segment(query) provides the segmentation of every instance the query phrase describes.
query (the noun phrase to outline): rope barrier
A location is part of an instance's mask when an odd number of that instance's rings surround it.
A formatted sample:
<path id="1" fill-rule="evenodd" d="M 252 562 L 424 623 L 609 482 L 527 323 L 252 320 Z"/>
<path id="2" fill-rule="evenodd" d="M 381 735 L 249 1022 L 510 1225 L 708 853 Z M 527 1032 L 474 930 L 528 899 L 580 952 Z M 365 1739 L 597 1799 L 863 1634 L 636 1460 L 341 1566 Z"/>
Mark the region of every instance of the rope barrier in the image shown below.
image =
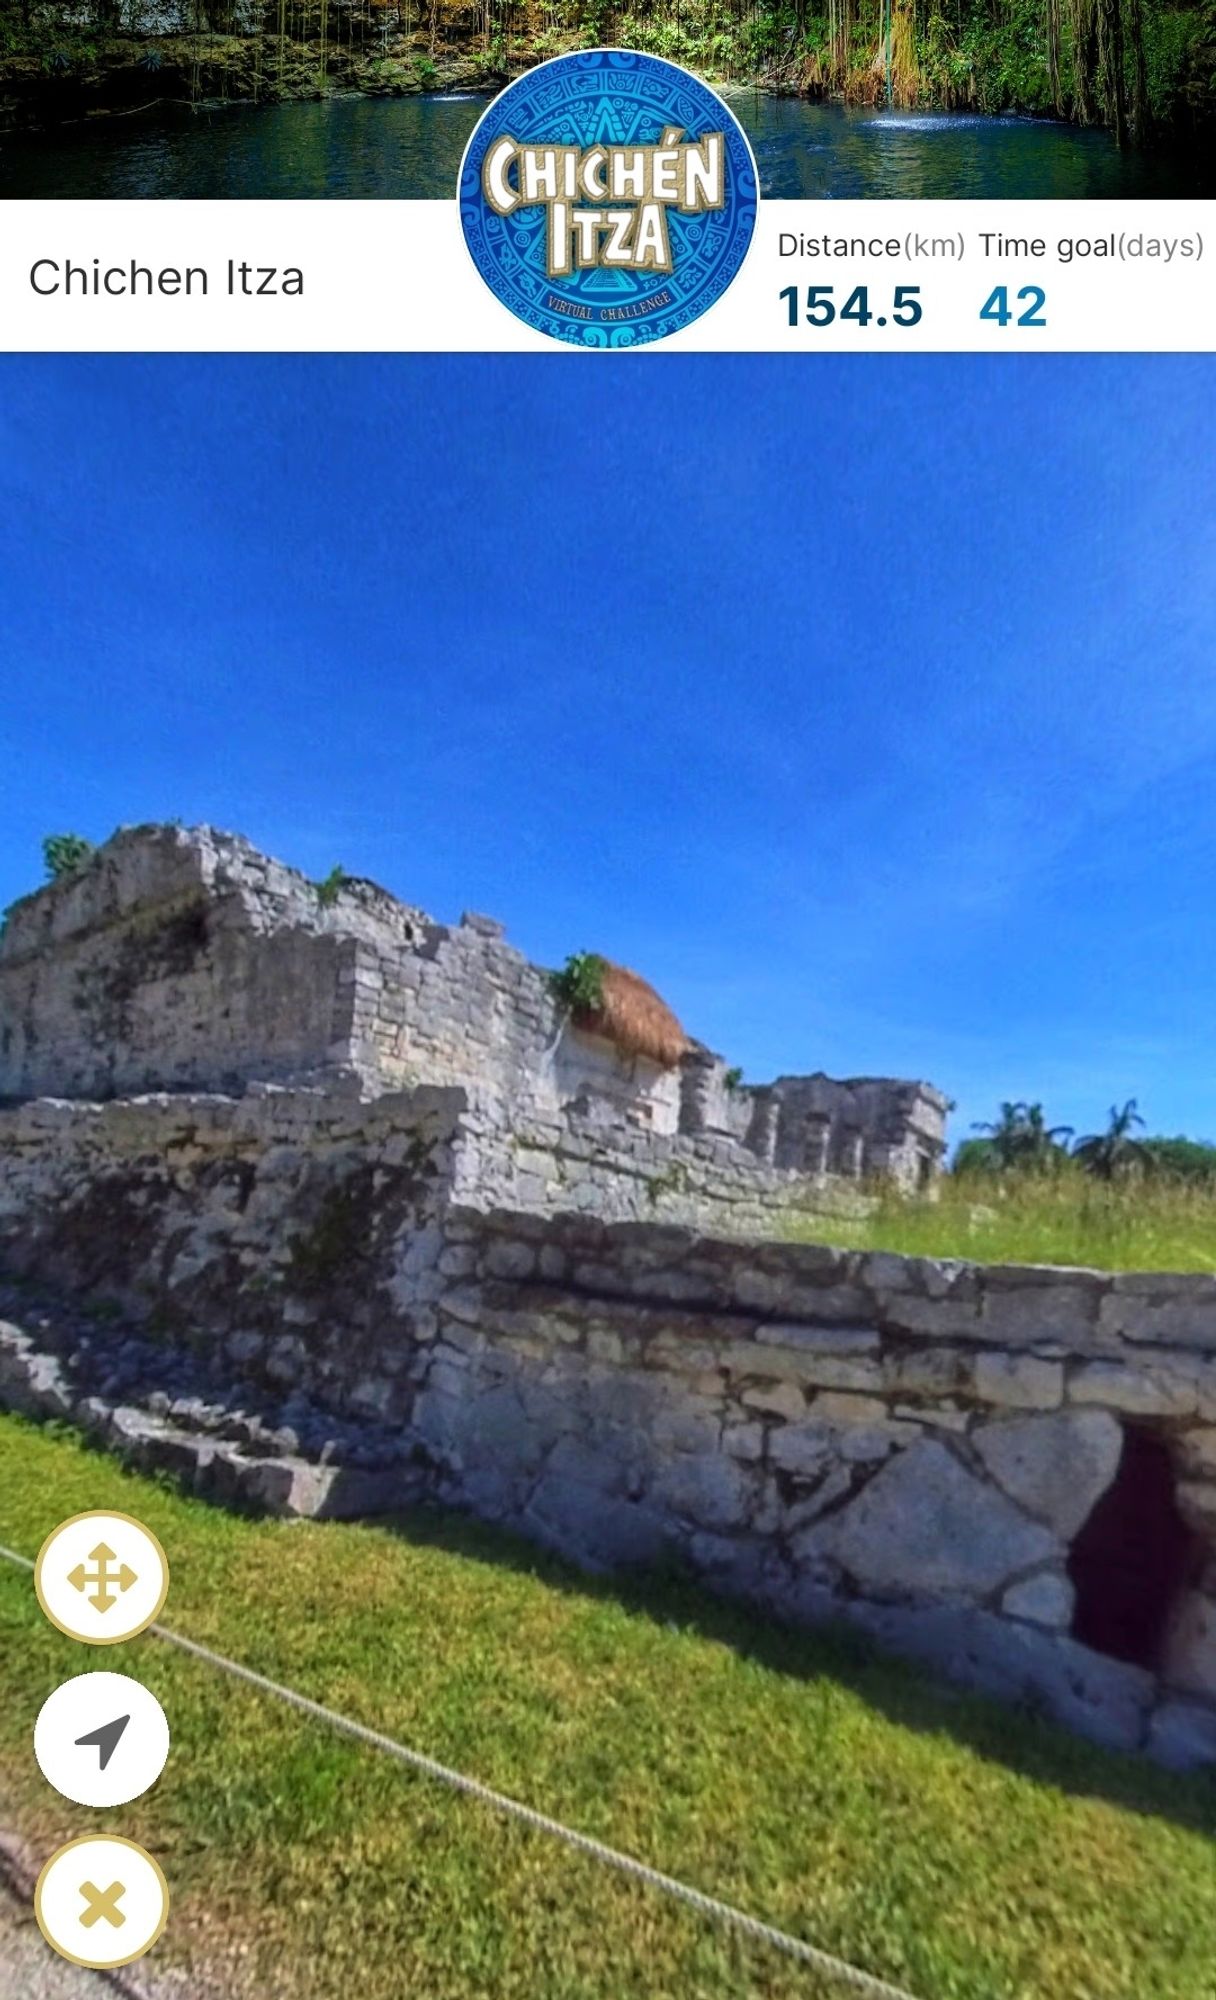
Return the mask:
<path id="1" fill-rule="evenodd" d="M 404 1766 L 559 1841 L 575 1851 L 781 1953 L 871 2000 L 915 2000 L 908 1992 L 721 1899 L 707 1893 L 563 1823 L 376 1730 L 158 1623 L 147 1629 L 154 1636 L 204 1664 L 286 1704 L 325 1727 L 395 1759 Z M 34 1562 L 0 1545 L 0 1557 L 32 1572 Z"/>

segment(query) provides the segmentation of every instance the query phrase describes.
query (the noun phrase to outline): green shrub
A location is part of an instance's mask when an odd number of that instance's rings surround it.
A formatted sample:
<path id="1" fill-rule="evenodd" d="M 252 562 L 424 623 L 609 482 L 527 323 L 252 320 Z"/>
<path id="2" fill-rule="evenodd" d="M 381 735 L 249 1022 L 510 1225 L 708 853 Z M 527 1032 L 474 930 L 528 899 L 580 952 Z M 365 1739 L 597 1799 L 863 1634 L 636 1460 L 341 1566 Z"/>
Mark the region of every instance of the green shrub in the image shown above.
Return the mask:
<path id="1" fill-rule="evenodd" d="M 342 890 L 352 879 L 339 864 L 335 864 L 326 877 L 314 883 L 318 901 L 324 907 L 329 907 L 335 904 Z"/>
<path id="2" fill-rule="evenodd" d="M 598 953 L 584 951 L 569 955 L 562 970 L 550 974 L 550 988 L 556 1000 L 571 1014 L 595 1012 L 604 1004 L 604 977 L 608 962 Z"/>
<path id="3" fill-rule="evenodd" d="M 94 851 L 93 844 L 77 833 L 48 834 L 42 841 L 42 852 L 48 880 L 55 881 L 75 872 L 87 861 Z"/>

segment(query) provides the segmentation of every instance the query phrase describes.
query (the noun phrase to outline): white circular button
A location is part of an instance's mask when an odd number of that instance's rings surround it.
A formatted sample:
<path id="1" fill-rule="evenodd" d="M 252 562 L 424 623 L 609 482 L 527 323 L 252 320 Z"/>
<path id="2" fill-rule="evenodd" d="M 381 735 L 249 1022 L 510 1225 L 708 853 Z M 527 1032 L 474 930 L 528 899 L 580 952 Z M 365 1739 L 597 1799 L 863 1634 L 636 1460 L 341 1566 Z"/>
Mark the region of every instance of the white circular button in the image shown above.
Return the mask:
<path id="1" fill-rule="evenodd" d="M 67 1635 L 95 1645 L 114 1644 L 140 1633 L 160 1615 L 169 1587 L 168 1563 L 157 1537 L 130 1516 L 107 1512 L 90 1512 L 66 1520 L 48 1536 L 37 1559 L 34 1578 L 38 1600 L 49 1621 Z"/>
<path id="2" fill-rule="evenodd" d="M 78 1838 L 58 1850 L 44 1867 L 35 1890 L 35 1913 L 42 1933 L 54 1950 L 74 1964 L 100 1970 L 126 1965 L 146 1953 L 163 1931 L 169 1912 L 169 1889 L 159 1864 L 139 1845 L 111 1834 Z"/>
<path id="3" fill-rule="evenodd" d="M 101 1808 L 125 1804 L 144 1793 L 159 1778 L 168 1756 L 170 1737 L 166 1716 L 157 1698 L 138 1681 L 118 1673 L 91 1672 L 67 1681 L 50 1695 L 39 1713 L 34 1732 L 34 1753 L 44 1777 L 65 1797 L 79 1805 Z"/>

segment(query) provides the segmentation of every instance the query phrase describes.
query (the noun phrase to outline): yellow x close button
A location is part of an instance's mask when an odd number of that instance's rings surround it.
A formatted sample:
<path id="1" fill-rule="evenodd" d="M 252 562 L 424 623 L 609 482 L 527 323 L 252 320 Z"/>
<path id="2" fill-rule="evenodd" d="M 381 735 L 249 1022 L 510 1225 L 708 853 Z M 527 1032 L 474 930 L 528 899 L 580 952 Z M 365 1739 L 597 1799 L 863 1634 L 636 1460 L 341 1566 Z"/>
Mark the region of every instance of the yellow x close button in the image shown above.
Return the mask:
<path id="1" fill-rule="evenodd" d="M 74 1964 L 101 1971 L 125 1965 L 143 1956 L 161 1935 L 169 1914 L 169 1892 L 163 1872 L 154 1858 L 134 1842 L 110 1834 L 79 1837 L 60 1848 L 44 1866 L 35 1891 L 35 1914 L 44 1937 L 56 1952 Z"/>

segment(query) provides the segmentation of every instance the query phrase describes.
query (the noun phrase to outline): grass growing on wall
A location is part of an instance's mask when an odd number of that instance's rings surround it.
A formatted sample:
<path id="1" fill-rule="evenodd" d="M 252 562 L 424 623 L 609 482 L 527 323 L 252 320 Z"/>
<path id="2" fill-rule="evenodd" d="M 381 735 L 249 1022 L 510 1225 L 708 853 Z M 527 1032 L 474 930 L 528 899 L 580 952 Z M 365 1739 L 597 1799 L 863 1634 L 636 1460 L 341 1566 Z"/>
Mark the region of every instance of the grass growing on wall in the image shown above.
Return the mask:
<path id="1" fill-rule="evenodd" d="M 1024 1716 L 942 1689 L 837 1637 L 786 1634 L 675 1581 L 623 1587 L 582 1578 L 507 1537 L 440 1513 L 413 1516 L 394 1527 L 249 1522 L 204 1508 L 63 1437 L 0 1417 L 0 1540 L 31 1556 L 58 1518 L 101 1505 L 137 1514 L 163 1539 L 173 1571 L 166 1623 L 935 2000 L 1210 2000 L 1216 1952 L 1216 1784 L 1104 1754 Z M 28 1576 L 0 1563 L 0 1826 L 20 1828 L 41 1856 L 86 1825 L 123 1832 L 158 1854 L 170 1880 L 175 1910 L 156 1959 L 206 1967 L 225 1998 L 489 2000 L 840 2000 L 804 1968 L 724 1936 L 692 1916 L 213 1673 L 146 1636 L 93 1660 L 40 1617 Z M 164 1702 L 174 1739 L 167 1771 L 150 1794 L 112 1814 L 73 1810 L 40 1779 L 29 1750 L 34 1715 L 54 1685 L 94 1664 L 141 1677 Z"/>
<path id="2" fill-rule="evenodd" d="M 1209 1184 L 1139 1177 L 1109 1184 L 1065 1168 L 1055 1174 L 1012 1173 L 1006 1176 L 946 1175 L 935 1200 L 908 1199 L 887 1188 L 875 1190 L 874 1206 L 867 1218 L 826 1225 L 822 1216 L 797 1219 L 789 1232 L 800 1240 L 823 1241 L 826 1226 L 833 1241 L 852 1246 L 995 1263 L 1081 1265 L 1113 1270 L 1216 1272 L 1216 1190 Z"/>

